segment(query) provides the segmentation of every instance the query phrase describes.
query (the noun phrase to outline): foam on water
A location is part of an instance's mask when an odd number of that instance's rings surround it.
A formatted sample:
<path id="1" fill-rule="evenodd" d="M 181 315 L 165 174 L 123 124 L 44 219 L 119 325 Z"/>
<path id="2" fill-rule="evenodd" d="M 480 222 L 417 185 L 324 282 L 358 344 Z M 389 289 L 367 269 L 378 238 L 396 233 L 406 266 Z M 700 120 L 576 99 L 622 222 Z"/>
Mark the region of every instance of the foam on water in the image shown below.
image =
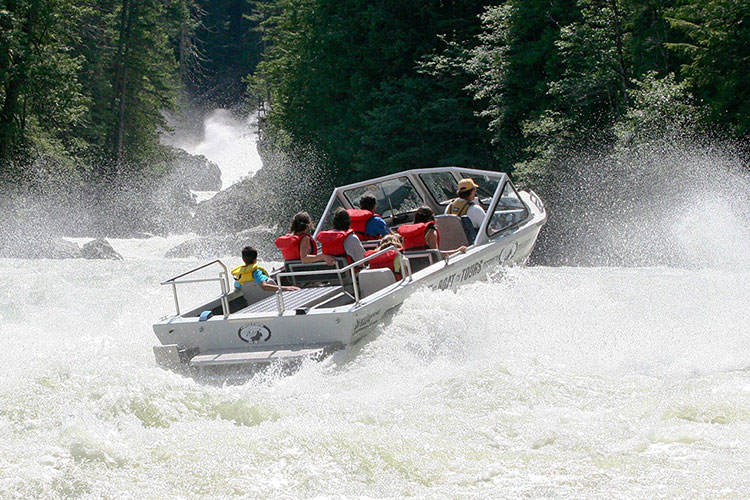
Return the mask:
<path id="1" fill-rule="evenodd" d="M 421 291 L 363 342 L 320 363 L 309 363 L 290 377 L 268 372 L 240 386 L 214 387 L 159 370 L 153 362 L 151 322 L 172 310 L 172 295 L 155 283 L 188 267 L 194 262 L 134 259 L 116 262 L 0 260 L 0 436 L 0 491 L 9 498 L 275 498 L 325 497 L 512 498 L 527 497 L 582 498 L 644 497 L 651 498 L 742 498 L 750 488 L 746 465 L 750 457 L 750 312 L 750 276 L 747 270 L 610 269 L 542 268 L 512 269 L 487 281 L 460 288 L 460 293 Z"/>

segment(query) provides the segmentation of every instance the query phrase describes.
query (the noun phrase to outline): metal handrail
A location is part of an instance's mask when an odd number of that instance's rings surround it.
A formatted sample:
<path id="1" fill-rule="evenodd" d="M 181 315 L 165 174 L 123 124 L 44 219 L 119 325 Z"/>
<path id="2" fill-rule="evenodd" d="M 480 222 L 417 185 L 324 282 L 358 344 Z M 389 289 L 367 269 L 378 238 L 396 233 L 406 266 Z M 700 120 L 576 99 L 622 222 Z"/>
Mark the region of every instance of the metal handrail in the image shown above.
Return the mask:
<path id="1" fill-rule="evenodd" d="M 232 288 L 229 278 L 229 274 L 228 269 L 224 263 L 217 259 L 208 263 L 193 269 L 174 277 L 160 283 L 160 285 L 171 285 L 172 287 L 176 310 L 176 316 L 180 315 L 179 301 L 177 291 L 177 284 L 183 284 L 210 282 L 219 281 L 221 288 L 221 299 L 222 312 L 225 318 L 229 315 L 229 306 L 227 296 Z M 189 280 L 180 280 L 178 279 L 205 268 L 214 264 L 219 264 L 223 269 L 218 278 L 209 278 Z"/>
<path id="2" fill-rule="evenodd" d="M 358 261 L 354 262 L 343 268 L 307 271 L 285 272 L 276 274 L 278 290 L 276 295 L 277 299 L 277 308 L 281 316 L 285 311 L 281 280 L 280 278 L 289 276 L 314 275 L 325 275 L 336 274 L 340 275 L 345 272 L 349 271 L 352 276 L 352 280 L 355 296 L 355 308 L 359 305 L 360 300 L 357 279 L 356 268 L 378 256 L 382 255 L 391 249 L 401 250 L 391 245 L 379 251 Z M 409 259 L 399 251 L 401 261 L 407 272 L 403 274 L 402 281 L 409 279 L 409 281 L 413 281 Z"/>

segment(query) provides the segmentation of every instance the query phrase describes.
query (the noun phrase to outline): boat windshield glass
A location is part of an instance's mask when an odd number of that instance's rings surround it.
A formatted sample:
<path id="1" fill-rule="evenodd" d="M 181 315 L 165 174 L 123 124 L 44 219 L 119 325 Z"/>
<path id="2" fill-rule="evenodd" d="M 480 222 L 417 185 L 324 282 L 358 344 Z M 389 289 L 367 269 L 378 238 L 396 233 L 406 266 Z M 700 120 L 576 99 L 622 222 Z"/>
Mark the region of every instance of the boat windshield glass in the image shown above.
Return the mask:
<path id="1" fill-rule="evenodd" d="M 418 175 L 429 191 L 432 197 L 441 205 L 445 205 L 451 200 L 456 197 L 457 187 L 457 181 L 451 173 L 447 172 L 439 172 L 435 173 L 427 173 Z"/>
<path id="2" fill-rule="evenodd" d="M 410 180 L 405 176 L 383 181 L 378 183 L 352 189 L 345 191 L 344 194 L 353 207 L 359 207 L 359 201 L 360 197 L 366 194 L 371 194 L 376 198 L 377 203 L 375 212 L 381 214 L 382 217 L 390 217 L 415 211 L 421 206 L 424 205 L 424 201 L 414 187 Z"/>
<path id="3" fill-rule="evenodd" d="M 498 186 L 498 184 L 502 177 L 501 175 L 496 176 L 480 175 L 473 175 L 466 173 L 461 173 L 463 178 L 472 178 L 479 187 L 477 189 L 477 197 L 483 205 L 488 205 L 490 202 Z"/>
<path id="4" fill-rule="evenodd" d="M 526 207 L 515 190 L 510 181 L 507 181 L 504 186 L 501 194 L 492 212 L 491 218 L 487 227 L 487 232 L 488 236 L 492 236 L 524 220 L 529 215 Z"/>

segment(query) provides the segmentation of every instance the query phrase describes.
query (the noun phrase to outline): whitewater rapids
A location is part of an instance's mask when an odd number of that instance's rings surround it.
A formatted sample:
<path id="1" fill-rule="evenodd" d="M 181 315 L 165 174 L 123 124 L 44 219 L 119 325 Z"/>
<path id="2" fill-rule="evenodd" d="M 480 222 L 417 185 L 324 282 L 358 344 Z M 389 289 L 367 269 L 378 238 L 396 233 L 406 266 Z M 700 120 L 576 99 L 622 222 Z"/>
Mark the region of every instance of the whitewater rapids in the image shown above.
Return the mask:
<path id="1" fill-rule="evenodd" d="M 122 241 L 114 247 L 127 257 L 121 262 L 0 260 L 0 498 L 404 498 L 746 498 L 750 493 L 750 274 L 746 269 L 596 268 L 515 268 L 454 292 L 423 291 L 408 299 L 391 320 L 378 326 L 364 342 L 286 377 L 269 372 L 240 385 L 220 387 L 193 381 L 156 367 L 150 347 L 157 343 L 150 324 L 174 309 L 171 292 L 157 283 L 199 262 L 150 258 L 153 242 Z"/>

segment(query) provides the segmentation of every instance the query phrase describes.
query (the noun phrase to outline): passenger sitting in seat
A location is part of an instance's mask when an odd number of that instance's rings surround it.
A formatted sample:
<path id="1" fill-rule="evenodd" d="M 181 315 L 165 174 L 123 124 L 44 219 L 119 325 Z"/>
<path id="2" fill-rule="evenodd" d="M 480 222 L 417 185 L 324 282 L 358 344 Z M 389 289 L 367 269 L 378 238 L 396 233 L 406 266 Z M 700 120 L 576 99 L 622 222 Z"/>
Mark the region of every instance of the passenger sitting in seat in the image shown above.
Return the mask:
<path id="1" fill-rule="evenodd" d="M 269 273 L 263 268 L 257 264 L 257 250 L 250 246 L 242 248 L 242 258 L 244 262 L 245 266 L 238 266 L 232 269 L 231 273 L 235 279 L 237 284 L 242 285 L 254 284 L 264 291 L 275 291 L 279 288 L 274 281 L 269 277 Z M 297 286 L 281 286 L 282 291 L 295 291 L 300 289 Z"/>
<path id="2" fill-rule="evenodd" d="M 398 232 L 404 239 L 403 249 L 408 250 L 439 249 L 439 233 L 437 229 L 432 209 L 427 206 L 422 206 L 416 211 L 413 224 L 404 224 L 398 227 Z M 457 252 L 465 252 L 467 247 L 463 245 L 456 249 L 440 252 L 444 255 L 451 255 Z"/>
<path id="3" fill-rule="evenodd" d="M 359 203 L 360 209 L 347 209 L 351 219 L 351 227 L 356 233 L 359 239 L 363 241 L 378 239 L 391 233 L 387 223 L 382 219 L 380 215 L 373 213 L 376 207 L 377 201 L 373 195 L 367 194 L 360 197 Z"/>
<path id="4" fill-rule="evenodd" d="M 392 270 L 397 280 L 401 280 L 401 261 L 398 250 L 403 248 L 400 236 L 395 234 L 391 234 L 384 237 L 376 249 L 365 252 L 365 258 L 392 246 L 397 249 L 391 249 L 377 257 L 374 258 L 369 261 L 369 267 L 372 269 L 387 268 Z"/>
<path id="5" fill-rule="evenodd" d="M 334 212 L 333 221 L 334 230 L 321 231 L 317 237 L 322 246 L 322 253 L 326 255 L 335 256 L 346 256 L 349 263 L 361 260 L 365 256 L 365 251 L 361 243 L 351 226 L 351 219 L 349 213 L 344 209 L 340 207 Z"/>
<path id="6" fill-rule="evenodd" d="M 329 265 L 333 265 L 334 261 L 333 257 L 323 254 L 317 254 L 317 246 L 314 241 L 311 232 L 312 220 L 307 212 L 299 212 L 293 218 L 291 224 L 290 232 L 276 239 L 275 244 L 281 251 L 285 261 L 300 260 L 304 263 L 324 262 Z"/>
<path id="7" fill-rule="evenodd" d="M 459 181 L 458 186 L 457 198 L 453 199 L 450 204 L 446 207 L 445 214 L 450 214 L 459 216 L 467 215 L 471 221 L 475 230 L 479 229 L 485 217 L 485 212 L 480 206 L 473 201 L 476 197 L 476 188 L 479 187 L 471 178 L 466 178 Z"/>

